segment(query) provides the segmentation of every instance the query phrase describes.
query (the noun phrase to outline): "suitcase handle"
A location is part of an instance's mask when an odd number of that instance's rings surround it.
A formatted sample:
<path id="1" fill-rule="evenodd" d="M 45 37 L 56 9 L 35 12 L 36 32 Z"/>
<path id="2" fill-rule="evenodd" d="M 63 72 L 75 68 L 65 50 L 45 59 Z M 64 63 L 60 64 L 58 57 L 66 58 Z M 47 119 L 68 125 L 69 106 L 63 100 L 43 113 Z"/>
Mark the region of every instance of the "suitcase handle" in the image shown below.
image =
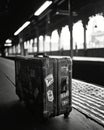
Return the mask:
<path id="1" fill-rule="evenodd" d="M 35 57 L 41 56 L 46 57 L 50 57 L 45 53 L 38 53 L 33 56 Z"/>

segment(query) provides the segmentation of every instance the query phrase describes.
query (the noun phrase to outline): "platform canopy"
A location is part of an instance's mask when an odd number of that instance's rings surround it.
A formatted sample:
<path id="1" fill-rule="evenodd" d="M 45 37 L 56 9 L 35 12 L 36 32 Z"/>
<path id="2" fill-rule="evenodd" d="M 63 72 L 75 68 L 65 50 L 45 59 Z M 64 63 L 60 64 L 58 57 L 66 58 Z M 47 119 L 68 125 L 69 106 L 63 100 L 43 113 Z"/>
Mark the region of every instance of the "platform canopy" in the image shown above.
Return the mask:
<path id="1" fill-rule="evenodd" d="M 78 21 L 79 20 L 84 20 L 86 23 L 89 17 L 98 13 L 103 13 L 104 7 L 104 0 L 52 0 L 52 4 L 41 14 L 39 16 L 35 16 L 34 13 L 46 0 L 0 0 L 0 47 L 2 47 L 3 46 L 6 39 L 11 38 L 15 39 L 14 41 L 18 40 L 17 36 L 14 36 L 14 32 L 27 21 L 30 21 L 31 23 L 23 33 L 26 39 L 27 38 L 28 39 L 37 35 L 36 31 L 37 29 L 39 30 L 38 34 L 43 34 L 47 33 L 49 34 L 52 30 L 61 28 L 61 27 L 69 24 L 70 20 L 70 15 L 72 15 L 73 21 L 74 22 Z"/>

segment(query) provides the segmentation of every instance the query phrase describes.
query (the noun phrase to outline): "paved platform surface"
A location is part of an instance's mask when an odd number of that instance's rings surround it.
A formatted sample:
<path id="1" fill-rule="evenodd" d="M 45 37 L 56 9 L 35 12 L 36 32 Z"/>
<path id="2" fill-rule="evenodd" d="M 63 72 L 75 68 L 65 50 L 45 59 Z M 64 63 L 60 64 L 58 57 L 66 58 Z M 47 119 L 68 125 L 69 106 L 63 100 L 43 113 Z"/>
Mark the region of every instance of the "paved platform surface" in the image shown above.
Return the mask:
<path id="1" fill-rule="evenodd" d="M 15 88 L 14 83 L 15 85 L 14 68 L 14 62 L 12 61 L 5 60 L 1 58 L 0 59 L 0 130 L 8 130 L 6 129 L 15 130 L 104 130 L 104 127 L 100 125 L 96 122 L 87 117 L 75 109 L 73 107 L 73 109 L 68 118 L 69 119 L 64 119 L 63 115 L 56 117 L 52 118 L 46 122 L 39 122 L 37 121 L 37 117 L 35 117 L 28 111 L 24 105 L 20 103 L 18 98 L 16 94 L 15 93 Z"/>
<path id="2" fill-rule="evenodd" d="M 80 111 L 81 112 L 85 114 L 89 117 L 90 117 L 96 121 L 104 126 L 104 88 L 100 87 L 99 86 L 88 83 L 81 81 L 73 79 L 72 84 L 72 101 L 73 107 Z"/>

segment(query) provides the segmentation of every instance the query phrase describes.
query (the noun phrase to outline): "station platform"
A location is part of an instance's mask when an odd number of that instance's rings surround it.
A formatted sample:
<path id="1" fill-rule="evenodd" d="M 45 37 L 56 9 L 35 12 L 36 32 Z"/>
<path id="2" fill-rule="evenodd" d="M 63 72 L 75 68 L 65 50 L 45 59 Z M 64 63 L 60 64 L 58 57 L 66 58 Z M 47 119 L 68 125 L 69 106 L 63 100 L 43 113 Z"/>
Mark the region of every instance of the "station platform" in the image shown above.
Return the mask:
<path id="1" fill-rule="evenodd" d="M 16 94 L 15 93 L 15 68 L 14 61 L 5 59 L 4 58 L 0 58 L 0 129 L 3 130 L 8 130 L 6 129 L 15 130 L 55 130 L 104 130 L 104 126 L 102 125 L 101 125 L 84 114 L 78 110 L 74 107 L 73 108 L 68 118 L 66 120 L 63 115 L 51 118 L 46 122 L 37 122 L 36 118 L 33 117 L 33 116 L 26 108 L 19 100 Z M 78 82 L 77 80 L 73 80 L 74 82 L 74 84 L 78 84 Z M 73 106 L 75 106 L 76 100 L 73 100 Z M 73 99 L 75 99 L 75 96 L 79 96 L 74 94 Z M 77 90 L 80 91 L 81 93 L 81 90 Z M 74 86 L 73 89 L 74 91 Z"/>

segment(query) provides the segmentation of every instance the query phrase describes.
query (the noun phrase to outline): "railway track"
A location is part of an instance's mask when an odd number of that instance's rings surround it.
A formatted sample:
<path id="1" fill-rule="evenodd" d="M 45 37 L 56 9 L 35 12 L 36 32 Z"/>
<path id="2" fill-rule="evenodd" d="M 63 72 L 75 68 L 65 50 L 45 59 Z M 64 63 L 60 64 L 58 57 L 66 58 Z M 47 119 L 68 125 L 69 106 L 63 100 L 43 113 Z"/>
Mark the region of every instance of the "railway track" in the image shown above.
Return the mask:
<path id="1" fill-rule="evenodd" d="M 104 88 L 99 87 L 95 85 L 87 83 L 77 80 L 73 79 L 72 82 L 72 107 L 76 109 L 92 119 L 104 126 Z"/>

